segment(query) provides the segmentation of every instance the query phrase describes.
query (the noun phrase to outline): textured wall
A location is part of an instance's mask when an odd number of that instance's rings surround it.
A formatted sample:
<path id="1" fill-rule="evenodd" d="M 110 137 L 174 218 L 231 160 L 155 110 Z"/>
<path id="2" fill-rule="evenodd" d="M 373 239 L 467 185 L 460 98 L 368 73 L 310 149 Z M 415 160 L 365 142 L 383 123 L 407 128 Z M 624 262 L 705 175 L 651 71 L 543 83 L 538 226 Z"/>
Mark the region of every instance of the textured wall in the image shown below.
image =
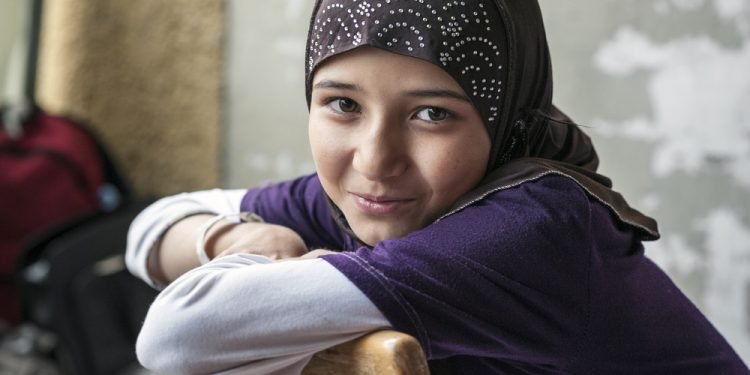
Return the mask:
<path id="1" fill-rule="evenodd" d="M 588 125 L 602 158 L 602 169 L 634 205 L 658 218 L 663 235 L 660 241 L 647 244 L 647 254 L 663 267 L 722 332 L 746 361 L 750 361 L 750 190 L 750 3 L 744 0 L 658 0 L 650 1 L 586 0 L 567 2 L 542 0 L 556 71 L 556 101 L 578 120 Z"/>
<path id="2" fill-rule="evenodd" d="M 582 0 L 576 1 L 540 0 L 546 18 L 556 77 L 556 102 L 587 128 L 597 145 L 602 161 L 602 171 L 614 178 L 615 185 L 634 205 L 659 219 L 664 239 L 647 245 L 647 254 L 665 268 L 685 292 L 720 329 L 746 361 L 750 361 L 750 155 L 750 2 L 743 0 Z M 234 187 L 248 186 L 267 179 L 278 180 L 312 169 L 306 144 L 306 110 L 303 93 L 303 50 L 310 0 L 233 1 L 227 58 L 227 131 L 231 139 L 224 154 L 228 163 L 225 184 Z"/>
<path id="3" fill-rule="evenodd" d="M 218 152 L 220 132 L 220 87 L 223 27 L 223 2 L 211 0 L 179 0 L 161 1 L 139 0 L 115 1 L 81 0 L 50 0 L 45 2 L 38 94 L 38 100 L 49 111 L 71 116 L 92 124 L 101 136 L 139 193 L 145 195 L 159 195 L 214 186 L 218 183 L 219 169 Z"/>

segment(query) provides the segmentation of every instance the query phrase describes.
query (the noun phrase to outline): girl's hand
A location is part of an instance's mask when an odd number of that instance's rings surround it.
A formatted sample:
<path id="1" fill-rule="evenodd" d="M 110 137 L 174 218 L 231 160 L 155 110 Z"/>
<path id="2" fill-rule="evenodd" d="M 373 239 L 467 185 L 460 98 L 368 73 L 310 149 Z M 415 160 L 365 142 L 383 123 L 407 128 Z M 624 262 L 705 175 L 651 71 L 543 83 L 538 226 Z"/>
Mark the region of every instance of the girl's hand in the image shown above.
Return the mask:
<path id="1" fill-rule="evenodd" d="M 300 236 L 289 228 L 273 224 L 249 222 L 245 223 L 238 223 L 222 220 L 211 227 L 204 239 L 204 247 L 207 256 L 211 259 L 221 256 L 238 253 L 247 253 L 265 256 L 275 260 L 293 258 L 306 254 L 308 249 Z M 151 250 L 148 261 L 148 272 L 157 285 L 166 286 L 186 272 L 201 265 L 196 252 L 196 242 L 199 232 L 208 221 L 214 219 L 216 215 L 201 214 L 187 217 L 174 224 L 166 233 L 156 248 Z"/>
<path id="2" fill-rule="evenodd" d="M 292 230 L 286 227 L 277 225 L 262 223 L 241 223 L 228 228 L 227 232 L 223 235 L 224 239 L 218 242 L 223 242 L 222 246 L 217 246 L 217 249 L 223 249 L 215 257 L 220 257 L 232 254 L 241 253 L 246 253 L 260 255 L 276 260 L 299 257 L 308 253 L 306 245 L 300 236 Z"/>

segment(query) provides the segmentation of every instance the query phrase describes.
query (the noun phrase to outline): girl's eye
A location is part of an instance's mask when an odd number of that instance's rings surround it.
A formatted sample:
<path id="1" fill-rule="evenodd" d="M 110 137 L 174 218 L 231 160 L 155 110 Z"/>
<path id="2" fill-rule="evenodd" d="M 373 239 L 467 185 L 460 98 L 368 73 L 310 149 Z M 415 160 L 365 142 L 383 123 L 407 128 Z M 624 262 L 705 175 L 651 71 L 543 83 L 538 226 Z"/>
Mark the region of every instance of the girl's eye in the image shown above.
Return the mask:
<path id="1" fill-rule="evenodd" d="M 332 100 L 328 104 L 335 112 L 342 113 L 348 113 L 357 112 L 359 109 L 359 105 L 353 100 L 345 98 L 336 98 Z"/>
<path id="2" fill-rule="evenodd" d="M 443 121 L 451 117 L 451 114 L 447 111 L 443 109 L 436 107 L 428 107 L 419 111 L 415 116 L 421 120 L 433 122 L 438 122 Z"/>

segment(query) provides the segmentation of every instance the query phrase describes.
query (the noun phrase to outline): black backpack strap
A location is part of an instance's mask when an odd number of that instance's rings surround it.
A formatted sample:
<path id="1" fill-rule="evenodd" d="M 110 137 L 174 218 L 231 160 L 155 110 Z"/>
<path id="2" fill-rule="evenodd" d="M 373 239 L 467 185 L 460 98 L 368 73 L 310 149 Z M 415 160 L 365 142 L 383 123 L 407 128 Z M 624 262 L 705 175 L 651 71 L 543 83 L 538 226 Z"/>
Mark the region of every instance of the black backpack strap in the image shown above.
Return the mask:
<path id="1" fill-rule="evenodd" d="M 42 18 L 43 0 L 30 0 L 30 21 L 28 33 L 29 37 L 29 42 L 27 54 L 27 68 L 25 80 L 25 95 L 30 103 L 36 103 L 35 97 L 36 93 L 36 88 L 38 65 L 39 48 Z"/>
<path id="2" fill-rule="evenodd" d="M 27 39 L 24 65 L 25 69 L 25 73 L 22 91 L 23 91 L 23 98 L 10 98 L 11 104 L 0 103 L 0 126 L 0 130 L 4 131 L 10 138 L 17 139 L 23 135 L 23 125 L 37 113 L 36 100 L 36 88 L 40 39 L 42 16 L 43 0 L 30 0 L 26 3 L 28 7 L 26 30 L 23 30 L 28 37 Z"/>

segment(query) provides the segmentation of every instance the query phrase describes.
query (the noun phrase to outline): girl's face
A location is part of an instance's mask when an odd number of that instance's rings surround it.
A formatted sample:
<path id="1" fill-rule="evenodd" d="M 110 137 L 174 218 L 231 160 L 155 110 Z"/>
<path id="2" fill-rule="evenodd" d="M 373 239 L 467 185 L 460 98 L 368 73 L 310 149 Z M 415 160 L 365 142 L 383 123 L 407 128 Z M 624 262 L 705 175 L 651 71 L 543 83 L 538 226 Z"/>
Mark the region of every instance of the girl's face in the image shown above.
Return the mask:
<path id="1" fill-rule="evenodd" d="M 373 245 L 382 240 L 399 237 L 424 227 L 446 212 L 459 197 L 477 185 L 486 170 L 490 149 L 490 140 L 480 116 L 460 86 L 443 70 L 428 62 L 370 47 L 362 47 L 331 58 L 319 67 L 314 76 L 309 123 L 309 137 L 314 160 L 323 188 L 335 204 L 341 209 L 354 233 L 367 244 Z"/>

